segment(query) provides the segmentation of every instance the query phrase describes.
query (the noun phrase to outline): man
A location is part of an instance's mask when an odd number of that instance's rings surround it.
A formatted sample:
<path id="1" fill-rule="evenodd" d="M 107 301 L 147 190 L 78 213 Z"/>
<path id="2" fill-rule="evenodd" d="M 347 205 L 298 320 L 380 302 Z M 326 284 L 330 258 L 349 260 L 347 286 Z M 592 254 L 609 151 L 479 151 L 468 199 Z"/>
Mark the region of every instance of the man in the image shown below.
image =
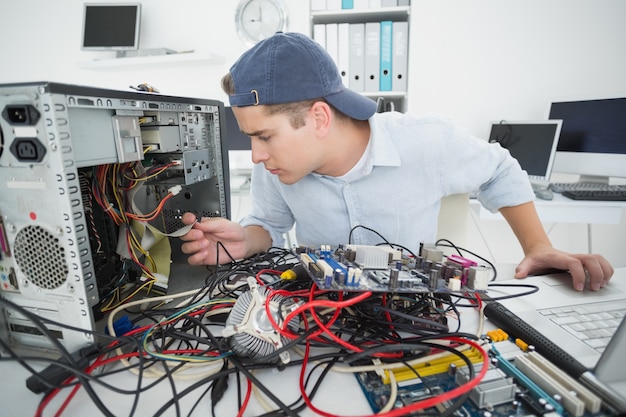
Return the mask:
<path id="1" fill-rule="evenodd" d="M 516 278 L 554 268 L 570 271 L 575 289 L 582 290 L 588 275 L 592 291 L 605 286 L 613 274 L 613 267 L 600 255 L 564 253 L 553 248 L 539 220 L 533 203 L 534 195 L 527 177 L 517 162 L 501 147 L 473 137 L 449 122 L 435 117 L 421 117 L 393 112 L 377 113 L 374 101 L 344 87 L 335 64 L 323 48 L 305 35 L 294 33 L 278 33 L 256 45 L 240 57 L 221 81 L 241 130 L 251 138 L 253 168 L 251 186 L 252 212 L 238 223 L 223 219 L 204 219 L 183 237 L 182 249 L 192 265 L 223 263 L 231 261 L 224 249 L 236 260 L 284 244 L 283 236 L 295 223 L 297 242 L 304 245 L 378 244 L 384 239 L 416 252 L 420 242 L 434 242 L 440 201 L 443 196 L 480 190 L 478 198 L 485 207 L 503 214 L 522 246 L 525 256 L 516 269 Z M 182 220 L 188 225 L 195 221 L 194 214 L 186 213 Z"/>

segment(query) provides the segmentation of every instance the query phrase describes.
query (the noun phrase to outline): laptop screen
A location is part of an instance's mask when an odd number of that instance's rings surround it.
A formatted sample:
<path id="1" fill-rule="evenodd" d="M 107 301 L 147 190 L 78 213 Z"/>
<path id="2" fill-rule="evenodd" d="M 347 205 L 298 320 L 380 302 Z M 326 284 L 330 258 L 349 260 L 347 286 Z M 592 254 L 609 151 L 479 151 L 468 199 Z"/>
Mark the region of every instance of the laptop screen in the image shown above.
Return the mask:
<path id="1" fill-rule="evenodd" d="M 522 169 L 526 171 L 531 181 L 549 181 L 555 156 L 562 123 L 562 120 L 545 120 L 543 121 L 522 121 L 516 122 L 506 121 L 492 122 L 490 131 L 489 142 L 496 142 L 509 151 L 512 156 L 517 159 Z"/>

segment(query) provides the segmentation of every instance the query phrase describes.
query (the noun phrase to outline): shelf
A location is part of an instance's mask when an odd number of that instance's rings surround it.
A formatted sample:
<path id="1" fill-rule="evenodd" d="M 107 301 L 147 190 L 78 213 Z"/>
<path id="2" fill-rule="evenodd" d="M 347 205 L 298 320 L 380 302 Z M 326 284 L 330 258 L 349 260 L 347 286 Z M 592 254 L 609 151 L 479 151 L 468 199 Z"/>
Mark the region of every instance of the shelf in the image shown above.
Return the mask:
<path id="1" fill-rule="evenodd" d="M 85 69 L 103 70 L 112 69 L 124 69 L 157 65 L 162 68 L 165 65 L 198 64 L 222 64 L 224 61 L 224 57 L 208 52 L 183 52 L 171 54 L 130 57 L 105 59 L 79 62 L 79 67 Z"/>
<path id="2" fill-rule="evenodd" d="M 380 97 L 393 98 L 405 98 L 406 96 L 406 92 L 402 91 L 360 91 L 359 93 L 367 97 L 372 98 Z"/>
<path id="3" fill-rule="evenodd" d="M 390 20 L 395 21 L 408 21 L 410 6 L 403 6 L 399 7 L 385 7 L 369 9 L 323 10 L 325 11 L 311 11 L 311 18 L 313 22 L 322 24 L 327 23 L 338 23 L 343 22 L 352 23 L 372 21 Z"/>
<path id="4" fill-rule="evenodd" d="M 410 6 L 347 9 L 314 10 L 310 12 L 312 37 L 320 42 L 332 56 L 342 74 L 344 84 L 356 92 L 375 101 L 379 98 L 384 99 L 384 111 L 393 110 L 405 112 L 407 108 L 406 76 L 408 71 L 408 33 Z M 381 86 L 380 79 L 383 73 L 380 68 L 384 68 L 384 83 L 385 91 L 371 91 Z M 395 70 L 390 61 L 396 60 Z M 392 36 L 397 38 L 398 42 L 392 42 Z M 376 24 L 380 25 L 380 30 L 376 30 Z M 388 54 L 382 57 L 382 50 Z M 379 60 L 379 64 L 375 62 L 374 57 Z"/>

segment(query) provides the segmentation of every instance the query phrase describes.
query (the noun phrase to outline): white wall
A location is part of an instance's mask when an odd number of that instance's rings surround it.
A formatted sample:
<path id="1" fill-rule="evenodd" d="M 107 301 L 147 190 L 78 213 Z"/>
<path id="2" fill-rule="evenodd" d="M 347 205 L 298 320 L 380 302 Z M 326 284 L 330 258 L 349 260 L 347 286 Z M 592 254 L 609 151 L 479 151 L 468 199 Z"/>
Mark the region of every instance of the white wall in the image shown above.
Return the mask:
<path id="1" fill-rule="evenodd" d="M 626 93 L 626 2 L 619 0 L 530 0 L 520 1 L 476 0 L 468 1 L 446 0 L 413 0 L 411 14 L 411 43 L 409 89 L 409 109 L 415 112 L 433 111 L 443 113 L 481 137 L 488 135 L 489 121 L 503 119 L 516 120 L 546 118 L 549 100 L 557 97 L 603 96 L 614 93 Z"/>
<path id="2" fill-rule="evenodd" d="M 148 0 L 142 2 L 142 23 L 140 37 L 140 48 L 145 49 L 165 47 L 178 51 L 212 52 L 224 57 L 221 64 L 190 63 L 183 65 L 170 65 L 166 63 L 154 67 L 120 68 L 94 70 L 81 68 L 84 63 L 96 59 L 112 58 L 116 54 L 109 52 L 88 52 L 80 50 L 83 4 L 90 0 L 22 0 L 18 1 L 0 0 L 0 83 L 44 80 L 128 90 L 128 86 L 147 82 L 157 87 L 163 94 L 226 100 L 218 82 L 239 55 L 249 47 L 237 35 L 234 23 L 237 0 Z M 308 31 L 309 13 L 302 13 L 302 0 L 286 0 L 287 9 L 291 11 L 289 28 Z M 124 1 L 110 0 L 111 4 Z"/>
<path id="3" fill-rule="evenodd" d="M 410 65 L 408 110 L 416 113 L 437 112 L 449 117 L 478 136 L 486 137 L 490 120 L 507 119 L 545 119 L 549 100 L 556 97 L 602 96 L 626 92 L 626 4 L 623 0 L 471 0 L 412 0 L 410 35 Z M 0 83 L 47 80 L 122 89 L 144 82 L 155 85 L 165 94 L 226 100 L 219 86 L 219 80 L 233 62 L 248 47 L 237 36 L 234 25 L 234 16 L 238 0 L 151 0 L 143 2 L 142 48 L 166 47 L 176 50 L 210 51 L 224 56 L 223 63 L 209 65 L 201 63 L 174 66 L 164 64 L 154 67 L 95 70 L 81 68 L 79 64 L 98 58 L 112 57 L 111 53 L 82 52 L 79 47 L 82 22 L 82 0 L 0 0 Z M 517 243 L 502 221 L 469 221 L 468 247 L 499 262 L 517 262 L 522 255 Z M 593 250 L 603 253 L 616 265 L 626 266 L 626 227 L 624 219 L 619 226 L 593 226 Z M 587 246 L 587 229 L 585 225 L 549 224 L 545 225 L 556 245 L 566 250 L 585 251 Z M 287 0 L 291 30 L 309 33 L 308 1 Z M 234 166 L 246 166 L 249 155 L 235 155 Z"/>
<path id="4" fill-rule="evenodd" d="M 626 3 L 621 0 L 529 0 L 520 2 L 492 0 L 459 1 L 455 0 L 413 0 L 411 14 L 411 41 L 408 109 L 415 113 L 434 112 L 443 114 L 480 137 L 487 137 L 491 120 L 529 120 L 546 118 L 550 100 L 556 98 L 606 97 L 616 94 L 626 95 Z M 592 251 L 605 255 L 615 266 L 626 266 L 626 209 L 621 224 L 616 225 L 556 224 L 543 224 L 555 246 L 571 252 L 587 252 L 590 234 Z M 473 250 L 498 263 L 517 263 L 523 254 L 514 236 L 504 222 L 478 219 L 469 215 L 466 244 Z M 556 174 L 556 180 L 577 179 Z"/>

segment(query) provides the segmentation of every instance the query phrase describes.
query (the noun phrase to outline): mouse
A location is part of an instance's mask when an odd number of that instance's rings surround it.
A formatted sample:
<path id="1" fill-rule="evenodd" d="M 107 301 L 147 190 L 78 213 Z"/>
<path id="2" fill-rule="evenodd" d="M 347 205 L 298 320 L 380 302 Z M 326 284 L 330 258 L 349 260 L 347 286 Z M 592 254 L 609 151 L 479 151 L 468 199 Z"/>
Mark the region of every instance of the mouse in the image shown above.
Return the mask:
<path id="1" fill-rule="evenodd" d="M 551 200 L 554 198 L 554 194 L 552 190 L 550 189 L 546 188 L 544 189 L 535 189 L 534 191 L 535 195 L 538 199 L 545 200 Z"/>

